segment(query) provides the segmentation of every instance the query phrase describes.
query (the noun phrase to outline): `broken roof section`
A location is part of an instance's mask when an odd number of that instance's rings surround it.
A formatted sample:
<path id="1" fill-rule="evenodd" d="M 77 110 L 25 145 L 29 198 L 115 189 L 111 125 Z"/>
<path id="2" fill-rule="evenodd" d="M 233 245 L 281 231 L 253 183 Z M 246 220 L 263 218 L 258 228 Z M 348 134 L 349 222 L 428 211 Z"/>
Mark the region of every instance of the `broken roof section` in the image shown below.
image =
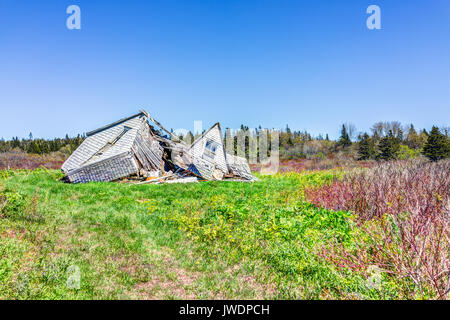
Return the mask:
<path id="1" fill-rule="evenodd" d="M 203 177 L 208 180 L 222 180 L 223 176 L 228 173 L 228 169 L 225 150 L 220 125 L 221 124 L 217 123 L 204 133 L 192 143 L 188 150 L 189 155 L 193 160 L 189 167 L 191 171 L 198 172 Z"/>
<path id="2" fill-rule="evenodd" d="M 163 150 L 158 141 L 154 138 L 143 112 L 122 120 L 88 133 L 86 138 L 83 143 L 79 146 L 62 166 L 62 170 L 66 175 L 70 182 L 111 181 L 136 173 L 141 169 L 145 169 L 150 171 L 159 169 L 162 156 Z"/>
<path id="3" fill-rule="evenodd" d="M 66 175 L 65 179 L 67 182 L 78 183 L 94 181 L 113 181 L 132 176 L 136 179 L 144 179 L 144 183 L 160 182 L 176 179 L 192 180 L 193 177 L 202 180 L 221 180 L 225 178 L 233 178 L 242 180 L 251 181 L 255 179 L 251 173 L 246 159 L 226 154 L 219 122 L 197 138 L 191 146 L 180 140 L 144 111 L 87 133 L 87 137 L 62 166 L 62 170 Z M 148 119 L 171 137 L 171 140 L 164 137 L 149 124 Z"/>

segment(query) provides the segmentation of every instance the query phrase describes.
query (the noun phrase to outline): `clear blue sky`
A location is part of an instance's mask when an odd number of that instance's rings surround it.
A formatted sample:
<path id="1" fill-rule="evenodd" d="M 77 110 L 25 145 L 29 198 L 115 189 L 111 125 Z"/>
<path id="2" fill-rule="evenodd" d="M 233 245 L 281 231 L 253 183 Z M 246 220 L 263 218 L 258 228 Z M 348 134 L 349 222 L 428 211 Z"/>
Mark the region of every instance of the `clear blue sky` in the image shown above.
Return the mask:
<path id="1" fill-rule="evenodd" d="M 375 121 L 396 120 L 427 128 L 434 124 L 449 125 L 450 113 L 450 0 L 344 0 L 274 1 L 226 0 L 102 1 L 98 0 L 70 1 L 0 0 L 0 136 L 8 139 L 13 136 L 26 137 L 30 131 L 37 137 L 49 138 L 86 132 L 136 112 L 142 107 L 169 128 L 193 129 L 193 120 L 203 120 L 205 128 L 219 120 L 223 127 L 238 128 L 242 122 L 252 127 L 258 126 L 283 128 L 288 124 L 294 130 L 307 130 L 314 134 L 327 133 L 333 138 L 338 136 L 340 122 L 353 122 L 359 131 L 367 131 Z M 366 8 L 371 4 L 380 5 L 382 12 L 382 30 L 369 31 L 366 27 Z M 82 15 L 82 30 L 66 29 L 66 8 L 72 4 L 80 5 Z"/>

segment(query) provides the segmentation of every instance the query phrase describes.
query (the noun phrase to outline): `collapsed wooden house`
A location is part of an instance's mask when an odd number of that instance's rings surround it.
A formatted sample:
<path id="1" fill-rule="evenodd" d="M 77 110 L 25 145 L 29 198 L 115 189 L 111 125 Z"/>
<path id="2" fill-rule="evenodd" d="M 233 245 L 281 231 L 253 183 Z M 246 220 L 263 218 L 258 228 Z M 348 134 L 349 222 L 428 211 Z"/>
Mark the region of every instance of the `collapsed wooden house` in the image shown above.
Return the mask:
<path id="1" fill-rule="evenodd" d="M 163 149 L 152 133 L 145 114 L 141 112 L 128 118 L 123 119 L 99 129 L 90 132 L 86 134 L 86 138 L 83 142 L 73 153 L 62 166 L 62 171 L 66 174 L 67 180 L 74 183 L 96 181 L 111 181 L 137 173 L 142 169 L 150 171 L 158 170 L 160 166 L 163 153 Z"/>
<path id="2" fill-rule="evenodd" d="M 246 159 L 226 153 L 219 122 L 200 136 L 190 145 L 180 141 L 144 111 L 137 114 L 110 124 L 86 134 L 86 139 L 73 153 L 62 166 L 66 182 L 79 183 L 98 181 L 113 181 L 132 176 L 136 179 L 145 180 L 140 183 L 160 183 L 171 180 L 190 181 L 194 178 L 198 180 L 212 180 L 235 179 L 246 181 L 251 181 L 255 179 L 251 172 Z M 156 125 L 161 130 L 156 130 L 148 121 Z M 170 138 L 163 136 L 161 131 L 166 132 Z"/>

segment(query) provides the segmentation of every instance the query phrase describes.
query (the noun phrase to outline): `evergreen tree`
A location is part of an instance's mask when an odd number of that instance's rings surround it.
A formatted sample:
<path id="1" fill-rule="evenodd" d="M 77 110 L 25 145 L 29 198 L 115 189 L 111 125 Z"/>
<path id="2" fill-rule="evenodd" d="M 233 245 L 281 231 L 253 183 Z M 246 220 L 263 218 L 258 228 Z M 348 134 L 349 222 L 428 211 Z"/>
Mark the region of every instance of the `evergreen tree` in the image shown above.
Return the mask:
<path id="1" fill-rule="evenodd" d="M 46 154 L 50 153 L 50 150 L 48 142 L 44 140 L 39 140 L 38 144 L 40 153 L 42 154 Z"/>
<path id="2" fill-rule="evenodd" d="M 379 142 L 380 138 L 379 134 L 375 131 L 372 136 L 372 139 L 375 144 L 378 142 Z"/>
<path id="3" fill-rule="evenodd" d="M 398 140 L 393 134 L 392 130 L 389 130 L 389 132 L 387 136 L 382 138 L 380 141 L 378 148 L 379 149 L 379 153 L 377 159 L 380 160 L 386 160 L 384 161 L 394 160 L 397 158 L 397 154 L 400 145 Z"/>
<path id="4" fill-rule="evenodd" d="M 290 135 L 291 133 L 291 129 L 290 131 L 289 125 L 286 125 L 286 133 Z"/>
<path id="5" fill-rule="evenodd" d="M 351 141 L 345 125 L 342 125 L 341 135 L 337 145 L 345 148 L 346 147 L 351 146 L 352 142 Z"/>
<path id="6" fill-rule="evenodd" d="M 445 158 L 450 157 L 450 146 L 448 138 L 443 134 L 439 130 L 435 125 L 433 127 L 428 137 L 428 139 L 423 149 L 423 154 L 428 158 L 433 161 L 437 161 Z"/>
<path id="7" fill-rule="evenodd" d="M 411 123 L 411 125 L 406 138 L 406 142 L 407 146 L 411 148 L 416 150 L 421 148 L 422 146 L 422 142 L 413 125 Z"/>
<path id="8" fill-rule="evenodd" d="M 37 154 L 41 154 L 41 151 L 37 142 L 35 141 L 37 140 L 33 140 L 29 145 L 27 151 L 29 153 Z"/>
<path id="9" fill-rule="evenodd" d="M 402 129 L 400 128 L 399 127 L 397 134 L 397 136 L 396 137 L 399 143 L 403 142 L 404 138 L 404 134 Z"/>
<path id="10" fill-rule="evenodd" d="M 11 142 L 11 147 L 12 149 L 16 148 L 20 148 L 21 144 L 21 143 L 18 137 L 13 137 L 12 141 Z"/>
<path id="11" fill-rule="evenodd" d="M 190 142 L 191 143 L 195 142 L 194 141 L 194 136 L 190 130 L 187 134 L 186 141 Z"/>
<path id="12" fill-rule="evenodd" d="M 291 147 L 294 145 L 292 137 L 292 133 L 288 125 L 286 125 L 286 129 L 287 141 L 287 145 Z"/>
<path id="13" fill-rule="evenodd" d="M 373 141 L 367 133 L 364 133 L 360 140 L 358 150 L 359 160 L 366 160 L 371 159 L 375 157 L 376 153 L 375 145 Z"/>
<path id="14" fill-rule="evenodd" d="M 424 128 L 420 134 L 419 133 L 420 144 L 421 142 L 421 147 L 423 147 L 427 141 L 429 136 L 429 135 L 425 129 Z"/>
<path id="15" fill-rule="evenodd" d="M 294 144 L 292 139 L 292 135 L 290 134 L 289 133 L 287 142 L 288 146 L 292 147 Z"/>
<path id="16" fill-rule="evenodd" d="M 8 151 L 8 145 L 6 141 L 5 141 L 3 137 L 0 140 L 0 152 L 4 152 Z"/>

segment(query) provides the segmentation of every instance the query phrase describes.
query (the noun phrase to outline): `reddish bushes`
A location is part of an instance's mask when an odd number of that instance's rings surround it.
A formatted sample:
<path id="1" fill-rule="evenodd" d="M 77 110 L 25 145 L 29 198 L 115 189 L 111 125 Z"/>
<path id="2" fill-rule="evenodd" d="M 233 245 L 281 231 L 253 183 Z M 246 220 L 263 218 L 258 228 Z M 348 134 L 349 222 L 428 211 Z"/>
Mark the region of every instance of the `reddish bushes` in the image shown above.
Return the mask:
<path id="1" fill-rule="evenodd" d="M 314 171 L 319 170 L 326 170 L 338 168 L 342 168 L 349 169 L 365 167 L 366 168 L 373 167 L 376 162 L 374 161 L 359 161 L 353 160 L 349 158 L 344 159 L 332 158 L 327 158 L 323 159 L 307 159 L 285 160 L 281 160 L 279 167 L 279 172 L 283 173 L 290 172 Z M 261 169 L 261 164 L 252 164 L 251 167 L 252 171 L 259 172 Z"/>
<path id="2" fill-rule="evenodd" d="M 24 152 L 20 151 L 12 151 L 10 152 L 0 153 L 0 170 L 9 169 L 35 169 L 43 166 L 49 169 L 60 169 L 62 165 L 66 158 L 66 156 L 60 153 L 55 153 L 47 155 L 28 154 Z"/>
<path id="3" fill-rule="evenodd" d="M 450 182 L 450 162 L 446 161 L 438 164 L 422 162 L 406 162 L 384 163 L 377 166 L 370 170 L 362 171 L 354 171 L 349 174 L 341 181 L 337 181 L 333 184 L 324 186 L 318 189 L 307 189 L 307 197 L 314 204 L 335 210 L 355 211 L 361 219 L 368 219 L 381 216 L 386 213 L 393 214 L 404 212 L 414 212 L 424 217 L 432 217 L 436 214 L 441 213 L 449 198 Z"/>
<path id="4" fill-rule="evenodd" d="M 334 210 L 352 211 L 356 213 L 360 232 L 355 234 L 356 246 L 351 248 L 335 244 L 323 252 L 325 257 L 340 266 L 363 272 L 371 265 L 377 265 L 385 271 L 412 280 L 423 297 L 432 292 L 434 297 L 446 298 L 450 287 L 449 277 L 450 273 L 450 162 L 431 163 L 417 162 L 406 162 L 384 163 L 365 171 L 358 170 L 347 175 L 341 180 L 320 188 L 305 190 L 308 200 L 319 206 Z M 407 294 L 414 295 L 414 291 Z"/>

